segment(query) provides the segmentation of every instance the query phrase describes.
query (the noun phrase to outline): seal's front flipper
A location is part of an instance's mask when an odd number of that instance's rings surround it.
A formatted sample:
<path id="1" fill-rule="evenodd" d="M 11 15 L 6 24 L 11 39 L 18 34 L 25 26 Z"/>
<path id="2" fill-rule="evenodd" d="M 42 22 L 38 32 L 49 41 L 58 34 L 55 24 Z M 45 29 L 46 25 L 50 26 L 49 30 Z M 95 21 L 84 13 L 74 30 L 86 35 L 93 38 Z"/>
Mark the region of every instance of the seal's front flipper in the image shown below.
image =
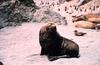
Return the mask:
<path id="1" fill-rule="evenodd" d="M 54 61 L 60 58 L 57 56 L 48 56 L 48 58 L 50 61 Z"/>

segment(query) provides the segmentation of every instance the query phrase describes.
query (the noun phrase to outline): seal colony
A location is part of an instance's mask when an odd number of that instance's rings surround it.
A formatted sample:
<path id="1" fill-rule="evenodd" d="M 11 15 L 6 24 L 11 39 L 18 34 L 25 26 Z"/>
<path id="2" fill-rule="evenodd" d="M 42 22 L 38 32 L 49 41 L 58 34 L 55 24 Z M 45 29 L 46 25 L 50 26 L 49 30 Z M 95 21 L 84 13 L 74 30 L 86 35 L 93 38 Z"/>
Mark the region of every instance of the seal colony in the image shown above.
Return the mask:
<path id="1" fill-rule="evenodd" d="M 64 55 L 66 56 L 64 57 L 70 58 L 75 57 L 79 57 L 79 45 L 77 44 L 73 41 L 61 36 L 57 31 L 56 25 L 53 23 L 48 23 L 48 24 L 44 26 L 40 29 L 39 36 L 39 40 L 41 48 L 41 54 L 39 55 L 46 55 L 50 61 L 56 60 L 57 59 L 63 56 Z"/>

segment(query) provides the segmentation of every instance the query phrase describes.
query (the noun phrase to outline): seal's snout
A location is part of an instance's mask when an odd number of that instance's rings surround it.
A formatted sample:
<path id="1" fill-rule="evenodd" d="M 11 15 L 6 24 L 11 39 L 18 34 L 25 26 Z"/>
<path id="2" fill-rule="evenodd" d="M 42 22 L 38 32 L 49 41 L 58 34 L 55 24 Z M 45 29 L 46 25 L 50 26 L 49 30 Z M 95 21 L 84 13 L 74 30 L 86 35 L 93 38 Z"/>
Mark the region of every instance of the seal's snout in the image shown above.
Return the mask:
<path id="1" fill-rule="evenodd" d="M 57 26 L 53 23 L 55 22 L 53 22 L 47 23 L 51 26 Z"/>

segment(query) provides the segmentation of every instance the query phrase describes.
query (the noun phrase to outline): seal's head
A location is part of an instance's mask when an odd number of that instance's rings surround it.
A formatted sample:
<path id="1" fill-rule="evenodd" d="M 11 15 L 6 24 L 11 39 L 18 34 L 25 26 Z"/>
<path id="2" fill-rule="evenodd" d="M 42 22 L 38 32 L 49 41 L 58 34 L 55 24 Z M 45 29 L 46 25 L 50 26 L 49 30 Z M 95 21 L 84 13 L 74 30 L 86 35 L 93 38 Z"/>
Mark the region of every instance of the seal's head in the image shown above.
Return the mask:
<path id="1" fill-rule="evenodd" d="M 51 22 L 47 24 L 46 31 L 49 32 L 56 32 L 56 25 L 53 23 Z"/>

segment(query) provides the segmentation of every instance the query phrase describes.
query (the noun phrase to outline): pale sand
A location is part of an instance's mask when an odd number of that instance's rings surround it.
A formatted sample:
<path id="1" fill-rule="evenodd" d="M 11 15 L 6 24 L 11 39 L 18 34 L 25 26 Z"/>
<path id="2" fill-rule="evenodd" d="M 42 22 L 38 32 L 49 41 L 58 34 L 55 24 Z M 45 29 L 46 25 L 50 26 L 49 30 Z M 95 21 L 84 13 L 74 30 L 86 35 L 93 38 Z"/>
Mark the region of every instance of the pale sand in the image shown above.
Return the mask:
<path id="1" fill-rule="evenodd" d="M 38 34 L 41 27 L 47 23 L 23 23 L 23 25 L 22 26 L 12 27 L 7 27 L 0 30 L 0 62 L 1 60 L 4 64 L 5 65 L 100 65 L 100 48 L 99 50 L 100 46 L 100 31 L 97 32 L 96 30 L 86 29 L 78 29 L 76 30 L 88 33 L 84 36 L 80 37 L 74 36 L 74 35 L 73 31 L 77 28 L 73 28 L 75 27 L 69 25 L 67 26 L 61 25 L 57 25 L 57 29 L 60 34 L 61 35 L 69 39 L 71 39 L 77 43 L 78 45 L 79 43 L 80 51 L 80 57 L 78 58 L 63 58 L 53 61 L 54 62 L 49 61 L 47 57 L 45 56 L 40 56 L 39 53 L 40 55 L 40 50 L 41 48 L 39 44 L 39 36 Z"/>

